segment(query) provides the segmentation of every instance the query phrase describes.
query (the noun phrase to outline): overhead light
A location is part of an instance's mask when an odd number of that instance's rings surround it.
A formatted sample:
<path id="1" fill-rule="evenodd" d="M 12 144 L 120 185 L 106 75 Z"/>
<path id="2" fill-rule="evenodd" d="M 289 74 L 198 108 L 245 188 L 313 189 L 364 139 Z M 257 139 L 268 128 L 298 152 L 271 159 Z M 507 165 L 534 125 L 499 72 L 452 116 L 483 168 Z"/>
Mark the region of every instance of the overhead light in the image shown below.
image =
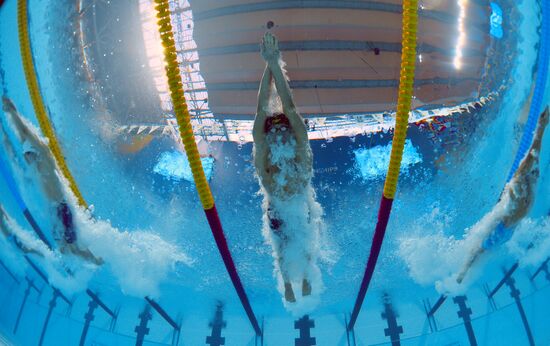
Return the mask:
<path id="1" fill-rule="evenodd" d="M 466 14 L 467 0 L 458 0 L 457 3 L 459 7 L 458 30 L 458 38 L 455 50 L 455 55 L 453 63 L 456 69 L 461 69 L 462 65 L 463 51 L 466 41 L 466 35 L 464 21 L 465 23 Z"/>

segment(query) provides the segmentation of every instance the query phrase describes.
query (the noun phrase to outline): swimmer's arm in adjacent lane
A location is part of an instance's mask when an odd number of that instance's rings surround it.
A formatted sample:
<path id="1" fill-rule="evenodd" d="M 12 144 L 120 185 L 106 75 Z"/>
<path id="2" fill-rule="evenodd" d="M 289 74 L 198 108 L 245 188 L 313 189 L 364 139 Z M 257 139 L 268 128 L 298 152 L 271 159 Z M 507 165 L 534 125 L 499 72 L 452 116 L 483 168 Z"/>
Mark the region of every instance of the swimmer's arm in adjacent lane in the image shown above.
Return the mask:
<path id="1" fill-rule="evenodd" d="M 3 109 L 6 114 L 10 116 L 18 137 L 22 141 L 28 140 L 28 137 L 32 137 L 32 131 L 26 125 L 22 120 L 20 115 L 12 101 L 8 97 L 4 96 L 2 98 L 3 105 Z"/>
<path id="2" fill-rule="evenodd" d="M 42 253 L 35 249 L 28 247 L 24 244 L 15 236 L 13 231 L 11 227 L 8 223 L 8 216 L 5 210 L 1 204 L 0 207 L 0 230 L 5 237 L 8 238 L 12 237 L 15 243 L 23 252 L 28 254 L 30 253 L 35 254 L 41 257 L 45 257 Z"/>
<path id="3" fill-rule="evenodd" d="M 526 216 L 534 200 L 536 182 L 540 173 L 539 170 L 539 160 L 544 132 L 549 120 L 550 116 L 548 106 L 540 116 L 535 132 L 533 141 L 526 155 L 522 160 L 517 170 L 503 193 L 509 193 L 511 202 L 512 203 L 509 214 L 504 217 L 504 222 L 507 227 L 511 227 Z"/>
<path id="4" fill-rule="evenodd" d="M 10 159 L 15 159 L 16 155 L 15 154 L 15 150 L 12 142 L 11 141 L 2 121 L 0 119 L 0 130 L 1 134 L 0 135 L 2 138 L 2 142 L 7 154 Z"/>
<path id="5" fill-rule="evenodd" d="M 2 205 L 0 205 L 0 230 L 5 237 L 8 238 L 12 235 L 12 233 L 7 225 L 7 215 Z"/>
<path id="6" fill-rule="evenodd" d="M 514 175 L 509 184 L 507 184 L 501 196 L 505 194 L 510 194 L 510 212 L 501 219 L 504 227 L 508 228 L 512 227 L 524 217 L 526 216 L 534 198 L 534 190 L 539 173 L 538 168 L 540 153 L 544 131 L 549 121 L 550 114 L 548 106 L 544 112 L 540 115 L 533 141 L 529 150 Z M 485 251 L 482 245 L 471 253 L 462 269 L 457 277 L 457 282 L 461 283 L 469 270 L 481 254 Z"/>
<path id="7" fill-rule="evenodd" d="M 57 164 L 46 142 L 40 138 L 36 132 L 32 129 L 29 126 L 22 118 L 22 115 L 17 110 L 11 101 L 6 97 L 3 98 L 4 111 L 9 115 L 16 130 L 17 135 L 22 142 L 27 141 L 36 151 L 40 159 L 38 166 L 43 179 L 47 179 L 46 184 L 55 184 L 58 182 L 52 181 L 49 177 L 51 172 L 57 172 Z"/>
<path id="8" fill-rule="evenodd" d="M 22 115 L 18 112 L 11 100 L 6 97 L 3 97 L 3 109 L 10 117 L 15 130 L 18 137 L 22 142 L 28 141 L 41 155 L 48 151 L 49 154 L 49 149 L 46 143 L 37 136 L 39 135 L 35 133 L 23 119 Z M 42 155 L 45 156 L 51 156 L 49 155 Z"/>

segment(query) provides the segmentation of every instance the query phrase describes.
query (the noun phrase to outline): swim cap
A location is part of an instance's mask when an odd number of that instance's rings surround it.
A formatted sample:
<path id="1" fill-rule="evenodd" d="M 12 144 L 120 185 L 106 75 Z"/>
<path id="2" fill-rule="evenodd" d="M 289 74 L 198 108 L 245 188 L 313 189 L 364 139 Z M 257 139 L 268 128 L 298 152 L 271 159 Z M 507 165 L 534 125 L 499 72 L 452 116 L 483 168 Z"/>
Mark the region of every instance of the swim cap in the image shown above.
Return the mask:
<path id="1" fill-rule="evenodd" d="M 25 155 L 30 153 L 31 154 L 38 155 L 38 152 L 36 148 L 27 140 L 25 140 L 22 145 L 23 154 Z"/>
<path id="2" fill-rule="evenodd" d="M 288 127 L 286 128 L 290 128 L 290 122 L 287 116 L 283 113 L 277 113 L 272 116 L 268 117 L 265 122 L 264 128 L 264 132 L 266 133 L 270 132 L 272 128 L 276 125 L 282 125 Z"/>

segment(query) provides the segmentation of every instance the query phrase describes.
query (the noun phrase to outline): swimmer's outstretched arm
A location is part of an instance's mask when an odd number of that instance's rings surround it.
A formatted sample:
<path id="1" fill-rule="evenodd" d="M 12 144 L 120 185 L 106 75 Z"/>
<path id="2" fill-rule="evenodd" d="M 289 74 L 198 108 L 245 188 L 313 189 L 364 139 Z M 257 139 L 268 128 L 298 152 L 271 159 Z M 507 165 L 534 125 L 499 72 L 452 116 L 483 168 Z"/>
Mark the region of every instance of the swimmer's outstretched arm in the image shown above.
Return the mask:
<path id="1" fill-rule="evenodd" d="M 264 128 L 266 119 L 268 115 L 267 112 L 270 94 L 272 76 L 271 71 L 266 65 L 260 85 L 260 88 L 258 94 L 258 101 L 257 110 L 253 127 L 253 135 L 254 141 L 257 145 L 261 142 L 265 142 L 265 137 Z"/>
<path id="2" fill-rule="evenodd" d="M 19 114 L 15 106 L 11 100 L 7 97 L 3 95 L 2 100 L 3 105 L 3 109 L 11 118 L 13 123 L 19 139 L 23 141 L 28 139 L 29 137 L 33 137 L 32 132 L 24 123 L 21 119 Z"/>
<path id="3" fill-rule="evenodd" d="M 18 136 L 22 142 L 27 141 L 33 146 L 40 156 L 41 160 L 41 168 L 49 172 L 53 172 L 57 170 L 57 165 L 49 148 L 45 142 L 40 138 L 37 135 L 22 119 L 22 117 L 15 107 L 10 99 L 4 96 L 3 99 L 3 109 L 11 118 Z"/>
<path id="4" fill-rule="evenodd" d="M 1 204 L 0 206 L 0 230 L 5 237 L 8 238 L 13 237 L 13 239 L 16 244 L 23 252 L 28 254 L 31 253 L 35 254 L 41 257 L 45 257 L 42 253 L 32 248 L 25 246 L 14 234 L 11 228 L 8 224 L 8 216 L 5 210 Z"/>
<path id="5" fill-rule="evenodd" d="M 540 115 L 532 145 L 527 153 L 526 157 L 522 160 L 510 183 L 506 187 L 502 194 L 509 193 L 512 200 L 512 208 L 508 215 L 504 216 L 503 221 L 505 227 L 511 227 L 522 219 L 527 213 L 534 197 L 533 192 L 534 186 L 538 177 L 538 165 L 543 136 L 545 129 L 548 124 L 550 115 L 548 106 L 544 112 Z M 472 251 L 457 277 L 457 282 L 461 283 L 470 269 L 474 264 L 478 258 L 484 251 L 483 245 Z M 525 192 L 517 195 L 515 191 L 521 189 L 525 190 L 519 192 Z"/>
<path id="6" fill-rule="evenodd" d="M 267 110 L 270 94 L 272 74 L 268 67 L 266 66 L 262 79 L 258 95 L 258 105 L 255 119 L 253 127 L 254 153 L 254 163 L 257 173 L 261 177 L 262 184 L 265 188 L 269 188 L 270 184 L 270 176 L 266 170 L 267 166 L 267 145 L 264 130 L 265 122 L 268 115 Z"/>
<path id="7" fill-rule="evenodd" d="M 0 130 L 3 144 L 6 151 L 10 159 L 15 159 L 16 155 L 15 154 L 15 150 L 6 130 L 2 121 L 0 119 Z"/>
<path id="8" fill-rule="evenodd" d="M 548 106 L 540 116 L 535 132 L 533 141 L 526 155 L 521 162 L 513 177 L 503 193 L 509 193 L 513 207 L 509 213 L 504 219 L 505 226 L 509 227 L 518 222 L 526 215 L 534 199 L 534 190 L 539 174 L 539 159 L 543 136 L 546 127 L 549 121 L 549 110 Z"/>
<path id="9" fill-rule="evenodd" d="M 538 122 L 535 132 L 533 142 L 528 152 L 527 156 L 537 156 L 540 152 L 542 144 L 542 140 L 547 124 L 548 126 L 550 115 L 550 111 L 548 107 L 540 115 Z M 521 164 L 518 170 L 518 172 L 521 168 Z"/>
<path id="10" fill-rule="evenodd" d="M 277 90 L 282 102 L 285 113 L 289 120 L 297 139 L 298 143 L 302 145 L 308 143 L 307 130 L 303 119 L 296 108 L 288 82 L 279 63 L 280 57 L 280 53 L 277 39 L 269 32 L 264 35 L 264 38 L 262 44 L 262 55 L 268 64 L 274 79 Z"/>
<path id="11" fill-rule="evenodd" d="M 2 205 L 0 205 L 0 230 L 5 237 L 8 238 L 11 236 L 11 232 L 10 232 L 9 228 L 6 223 L 7 217 L 6 213 Z"/>
<path id="12" fill-rule="evenodd" d="M 45 149 L 50 150 L 47 146 L 29 127 L 23 120 L 21 114 L 19 113 L 10 99 L 4 96 L 3 99 L 3 108 L 6 113 L 10 116 L 18 137 L 22 141 L 29 141 L 36 149 L 41 151 Z"/>

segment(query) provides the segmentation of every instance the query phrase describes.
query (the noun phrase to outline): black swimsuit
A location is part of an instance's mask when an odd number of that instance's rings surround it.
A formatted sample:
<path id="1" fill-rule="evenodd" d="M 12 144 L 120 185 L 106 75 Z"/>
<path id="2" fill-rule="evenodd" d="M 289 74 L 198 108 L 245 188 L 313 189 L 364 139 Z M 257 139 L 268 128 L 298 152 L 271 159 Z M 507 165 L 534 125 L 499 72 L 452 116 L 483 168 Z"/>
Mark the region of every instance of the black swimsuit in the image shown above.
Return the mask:
<path id="1" fill-rule="evenodd" d="M 269 225 L 271 229 L 275 234 L 280 235 L 281 235 L 281 229 L 280 229 L 283 224 L 282 220 L 280 220 L 277 214 L 273 209 L 273 208 L 269 207 L 267 211 L 267 215 L 269 220 Z"/>
<path id="2" fill-rule="evenodd" d="M 60 202 L 57 208 L 57 215 L 64 227 L 63 234 L 63 238 L 67 244 L 71 244 L 75 242 L 77 237 L 76 238 L 76 233 L 74 229 L 73 218 L 72 213 L 66 202 Z"/>

